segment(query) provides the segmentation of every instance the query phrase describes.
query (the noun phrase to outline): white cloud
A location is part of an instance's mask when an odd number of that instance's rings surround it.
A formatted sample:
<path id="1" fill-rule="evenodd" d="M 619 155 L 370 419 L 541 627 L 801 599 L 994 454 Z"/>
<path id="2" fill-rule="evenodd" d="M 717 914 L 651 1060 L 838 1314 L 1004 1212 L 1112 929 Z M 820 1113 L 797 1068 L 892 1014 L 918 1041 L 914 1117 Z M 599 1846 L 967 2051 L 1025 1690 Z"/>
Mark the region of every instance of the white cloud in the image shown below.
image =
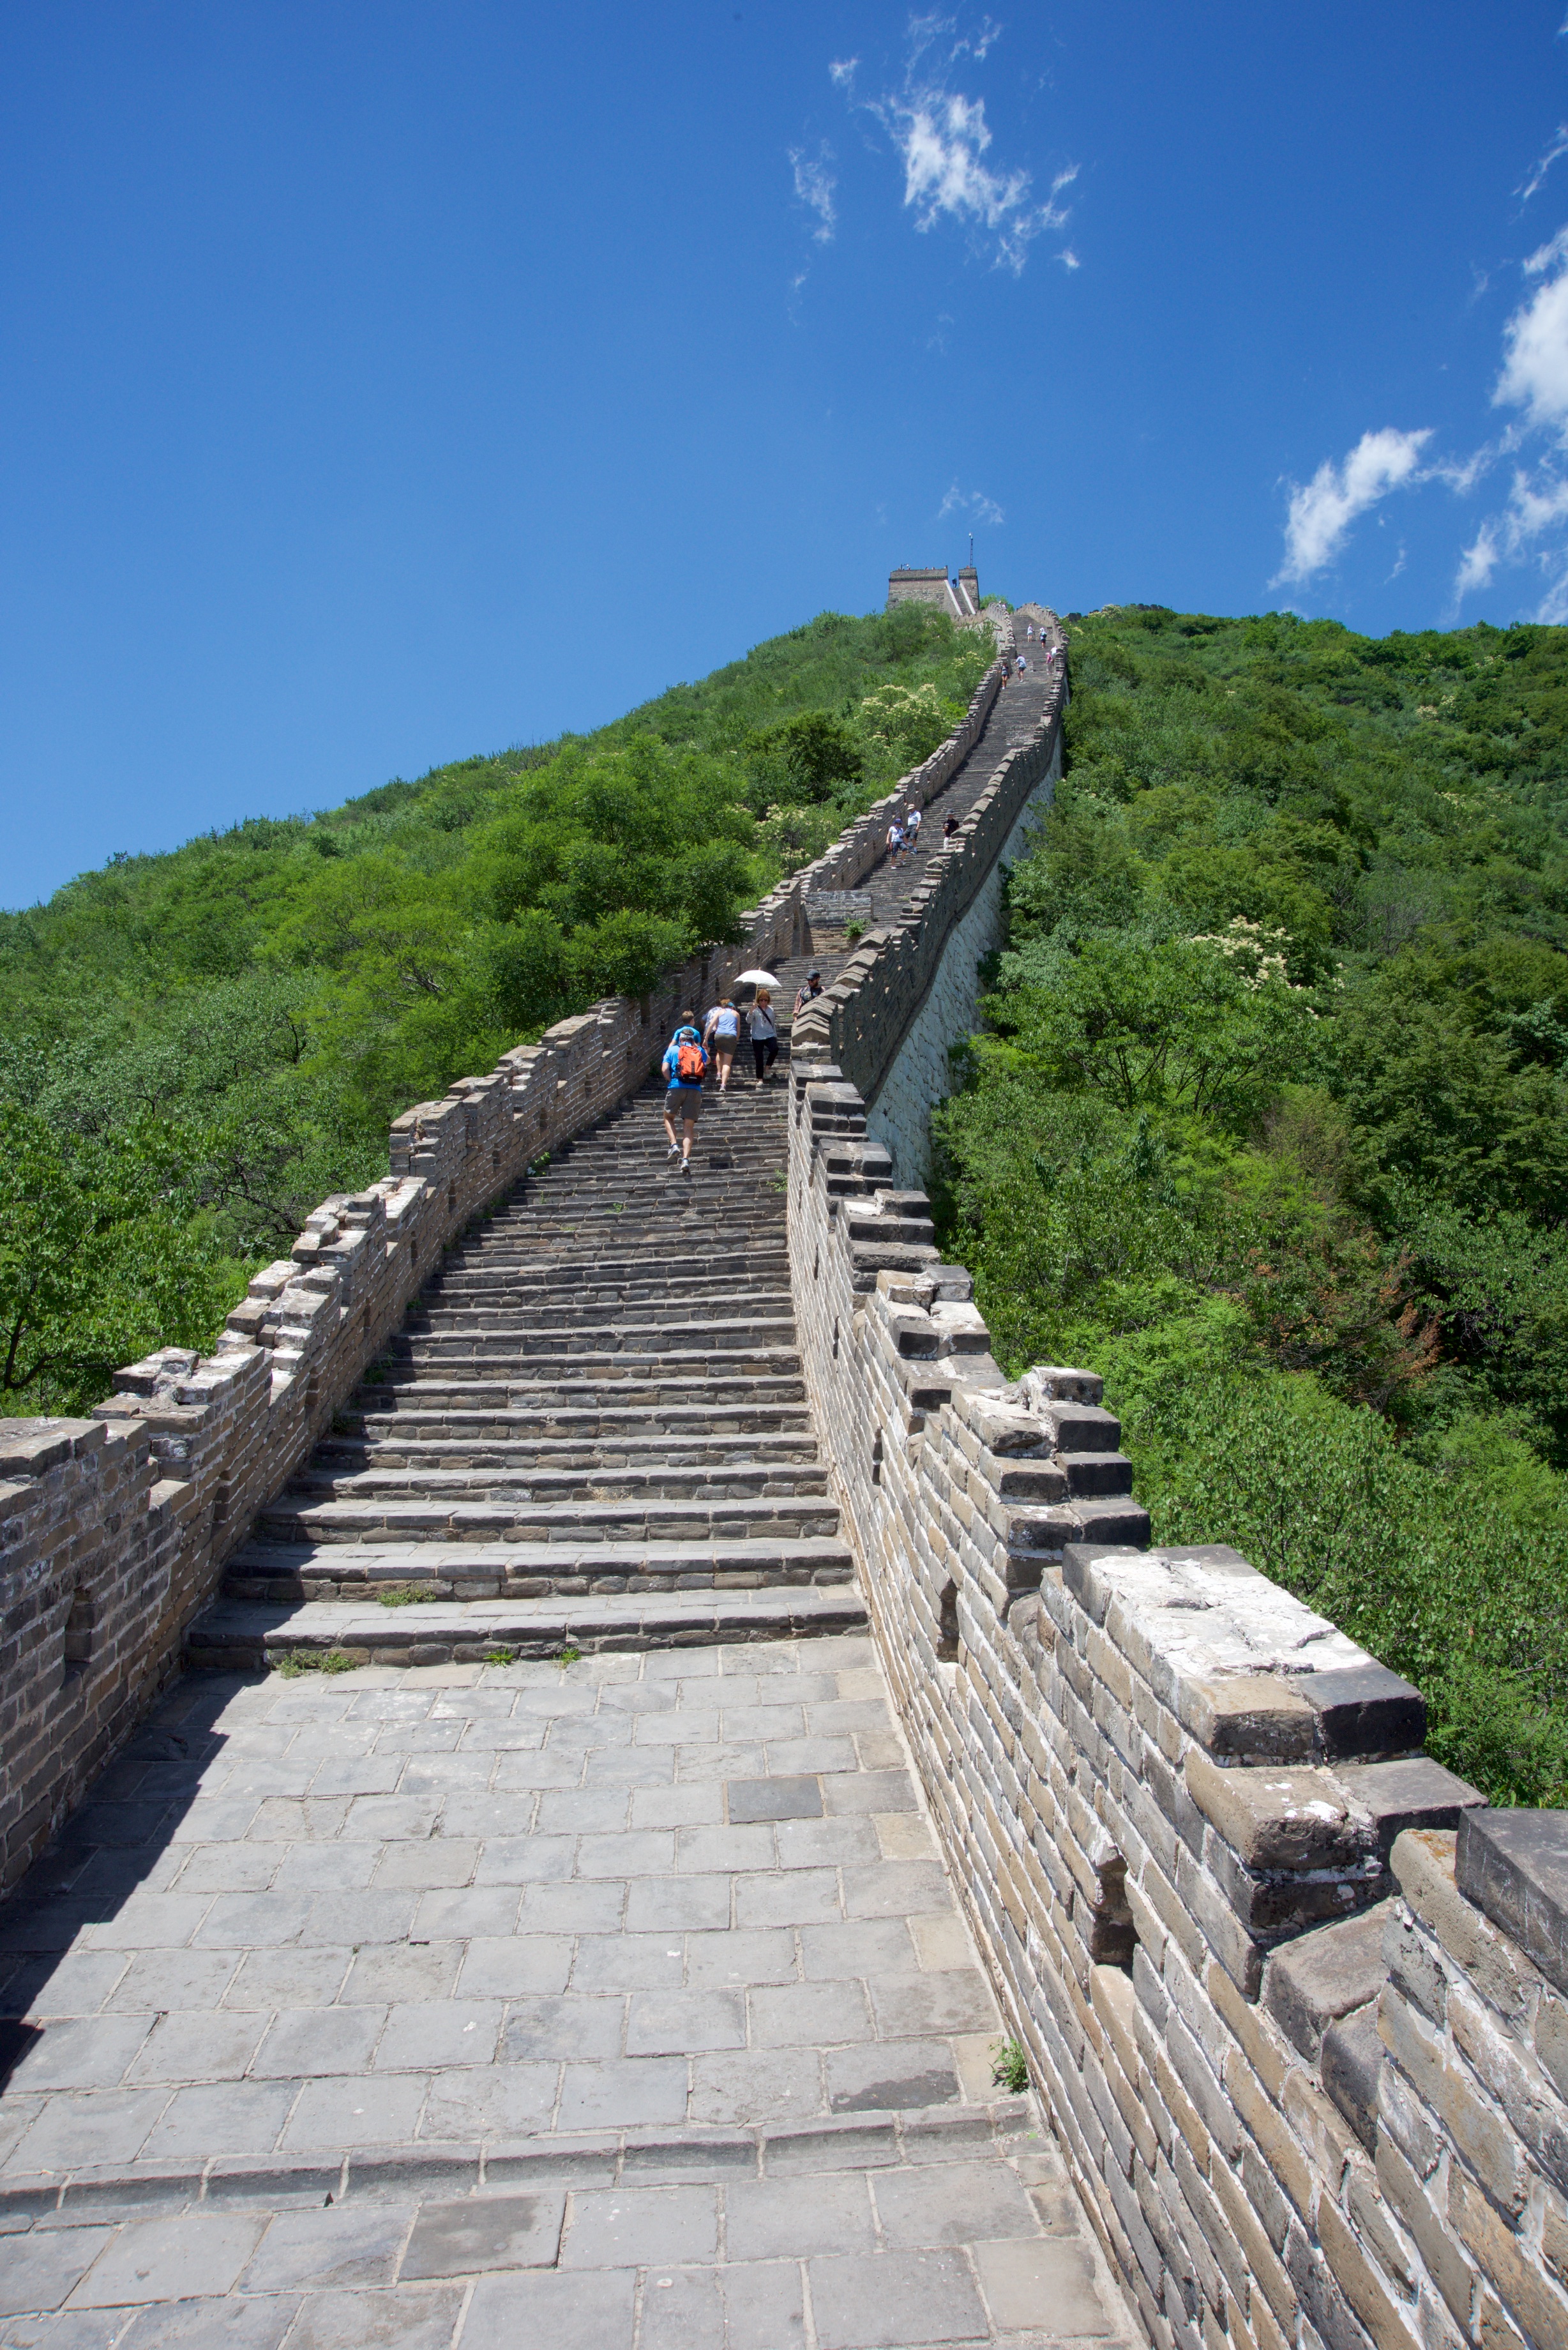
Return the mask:
<path id="1" fill-rule="evenodd" d="M 1523 265 L 1527 278 L 1538 281 L 1504 326 L 1502 364 L 1492 395 L 1493 404 L 1521 411 L 1498 438 L 1461 467 L 1439 469 L 1454 488 L 1466 489 L 1501 455 L 1520 452 L 1533 433 L 1546 434 L 1553 445 L 1515 464 L 1503 509 L 1485 519 L 1461 554 L 1455 579 L 1456 599 L 1489 587 L 1500 567 L 1528 565 L 1549 583 L 1536 618 L 1557 621 L 1568 615 L 1568 475 L 1563 471 L 1560 452 L 1568 452 L 1568 232 L 1566 227 L 1528 256 Z M 1568 125 L 1563 125 L 1522 193 L 1532 194 L 1554 159 L 1568 151 Z"/>
<path id="2" fill-rule="evenodd" d="M 943 499 L 937 516 L 940 521 L 954 512 L 966 513 L 974 523 L 987 526 L 1001 526 L 1005 521 L 1004 512 L 992 499 L 978 492 L 963 492 L 955 479 Z"/>
<path id="3" fill-rule="evenodd" d="M 787 155 L 793 168 L 795 197 L 816 214 L 816 225 L 812 233 L 816 243 L 830 244 L 834 238 L 836 217 L 835 201 L 836 179 L 829 167 L 833 160 L 832 151 L 824 141 L 814 157 L 802 149 L 790 149 Z"/>
<path id="4" fill-rule="evenodd" d="M 909 17 L 903 85 L 877 99 L 856 99 L 852 82 L 858 59 L 830 64 L 830 78 L 852 103 L 872 116 L 889 136 L 904 168 L 904 203 L 922 234 L 947 221 L 956 223 L 990 251 L 995 265 L 1021 272 L 1033 239 L 1064 228 L 1069 214 L 1057 199 L 1078 175 L 1075 164 L 1058 172 L 1044 203 L 1034 194 L 1032 172 L 1021 167 L 1000 169 L 988 159 L 993 141 L 983 99 L 952 88 L 948 78 L 961 58 L 980 64 L 1001 36 L 1002 28 L 988 16 L 961 37 L 952 16 L 933 12 Z M 1075 255 L 1061 255 L 1069 269 L 1078 266 Z"/>
<path id="5" fill-rule="evenodd" d="M 1431 435 L 1429 428 L 1406 432 L 1391 427 L 1366 432 L 1340 465 L 1325 460 L 1308 484 L 1292 486 L 1285 532 L 1285 560 L 1273 583 L 1302 582 L 1331 562 L 1340 551 L 1353 522 L 1391 491 L 1417 478 L 1420 452 Z"/>
<path id="6" fill-rule="evenodd" d="M 1526 259 L 1526 273 L 1543 280 L 1531 297 L 1509 320 L 1504 331 L 1504 365 L 1493 395 L 1494 404 L 1523 408 L 1531 426 L 1563 428 L 1568 422 L 1568 228 Z"/>
<path id="7" fill-rule="evenodd" d="M 1521 202 L 1528 202 L 1540 188 L 1552 164 L 1568 151 L 1568 124 L 1559 124 L 1551 144 L 1539 160 L 1527 182 L 1518 192 Z"/>
<path id="8" fill-rule="evenodd" d="M 1033 237 L 1064 225 L 1068 213 L 1051 198 L 1042 204 L 1033 200 L 1031 174 L 1026 171 L 994 172 L 982 160 L 992 142 L 982 99 L 927 89 L 912 97 L 887 99 L 875 109 L 893 138 L 905 166 L 904 205 L 914 212 L 916 229 L 927 233 L 945 216 L 990 235 L 998 264 L 1021 272 Z"/>
<path id="9" fill-rule="evenodd" d="M 1472 544 L 1463 551 L 1455 583 L 1456 599 L 1489 586 L 1500 564 L 1533 564 L 1552 581 L 1536 618 L 1552 620 L 1563 619 L 1568 592 L 1568 554 L 1563 547 L 1560 527 L 1568 518 L 1568 479 L 1548 460 L 1532 468 L 1519 467 L 1514 473 L 1506 507 L 1501 514 L 1483 521 Z"/>
<path id="10" fill-rule="evenodd" d="M 1482 525 L 1471 545 L 1464 550 L 1455 583 L 1456 598 L 1462 598 L 1466 594 L 1489 586 L 1499 559 L 1499 552 L 1495 525 L 1489 522 Z"/>

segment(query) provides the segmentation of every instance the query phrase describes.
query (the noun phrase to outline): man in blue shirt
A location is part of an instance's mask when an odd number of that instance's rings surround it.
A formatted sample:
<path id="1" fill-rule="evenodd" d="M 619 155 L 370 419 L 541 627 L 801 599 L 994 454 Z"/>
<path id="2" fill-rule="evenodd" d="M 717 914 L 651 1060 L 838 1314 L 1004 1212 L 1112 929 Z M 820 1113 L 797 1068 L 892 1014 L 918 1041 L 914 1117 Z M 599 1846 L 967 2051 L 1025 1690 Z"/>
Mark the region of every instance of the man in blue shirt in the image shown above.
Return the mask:
<path id="1" fill-rule="evenodd" d="M 663 1117 L 669 1145 L 667 1162 L 679 1159 L 682 1171 L 691 1173 L 691 1156 L 709 1058 L 691 1010 L 684 1013 L 661 1061 L 667 1087 Z M 677 1138 L 677 1119 L 681 1122 L 684 1148 Z"/>

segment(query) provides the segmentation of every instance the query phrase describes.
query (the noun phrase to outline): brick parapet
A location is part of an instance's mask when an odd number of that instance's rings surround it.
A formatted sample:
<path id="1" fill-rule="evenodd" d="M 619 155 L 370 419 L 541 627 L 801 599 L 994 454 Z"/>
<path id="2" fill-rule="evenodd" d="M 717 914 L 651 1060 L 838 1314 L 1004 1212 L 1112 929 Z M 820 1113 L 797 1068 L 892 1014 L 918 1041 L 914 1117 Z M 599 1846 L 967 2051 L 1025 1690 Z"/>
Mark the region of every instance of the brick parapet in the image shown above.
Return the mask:
<path id="1" fill-rule="evenodd" d="M 894 1187 L 890 1157 L 867 1132 L 867 1099 L 840 1060 L 793 1067 L 788 1230 L 804 1370 L 885 1666 L 950 1870 L 1089 2214 L 1154 2343 L 1193 2350 L 1359 2350 L 1568 2344 L 1568 1820 L 1500 1813 L 1426 1755 L 1420 1695 L 1225 1546 L 1151 1550 L 1137 1505 L 1082 1496 L 1083 1440 L 1114 1442 L 1094 1373 L 1043 1366 L 1014 1383 L 999 1368 L 965 1269 L 941 1261 L 927 1199 Z"/>
<path id="2" fill-rule="evenodd" d="M 868 933 L 817 1001 L 796 1021 L 791 1055 L 821 1059 L 836 1066 L 869 1102 L 874 1102 L 934 981 L 953 931 L 988 881 L 1033 791 L 1058 766 L 1067 686 L 1064 673 L 1057 671 L 1033 738 L 1009 752 L 929 875 L 911 890 L 909 911 L 898 922 Z M 922 806 L 948 780 L 959 759 L 938 753 L 927 764 L 935 777 L 928 789 L 920 769 L 875 813 L 877 830 L 868 846 L 878 854 L 893 806 L 919 795 Z M 1001 661 L 989 673 L 964 723 L 943 750 L 971 747 L 1002 681 Z"/>

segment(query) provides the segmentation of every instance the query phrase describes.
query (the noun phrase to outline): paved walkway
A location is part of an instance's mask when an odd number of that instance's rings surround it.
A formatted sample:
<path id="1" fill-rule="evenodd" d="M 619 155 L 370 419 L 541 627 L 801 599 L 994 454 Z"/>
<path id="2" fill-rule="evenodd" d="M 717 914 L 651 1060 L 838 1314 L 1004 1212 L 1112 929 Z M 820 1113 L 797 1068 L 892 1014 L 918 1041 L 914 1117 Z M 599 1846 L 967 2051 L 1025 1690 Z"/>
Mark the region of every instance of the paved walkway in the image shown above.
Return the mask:
<path id="1" fill-rule="evenodd" d="M 252 1679 L 192 1674 L 173 1693 L 0 1917 L 10 2078 L 1 2102 L 0 2341 L 9 2350 L 217 2344 L 302 2350 L 373 2344 L 720 2350 L 1125 2341 L 1127 2324 L 1031 2105 L 990 2085 L 998 2022 L 915 1795 L 868 1641 L 847 1637 L 525 1663 Z"/>

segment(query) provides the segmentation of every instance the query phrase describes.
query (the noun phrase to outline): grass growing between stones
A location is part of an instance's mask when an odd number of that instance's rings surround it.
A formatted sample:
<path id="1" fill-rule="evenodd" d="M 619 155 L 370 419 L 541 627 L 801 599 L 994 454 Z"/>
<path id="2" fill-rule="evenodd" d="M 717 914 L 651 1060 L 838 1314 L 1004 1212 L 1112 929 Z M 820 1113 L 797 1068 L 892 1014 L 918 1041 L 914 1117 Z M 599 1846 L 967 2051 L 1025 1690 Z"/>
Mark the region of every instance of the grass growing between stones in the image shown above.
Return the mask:
<path id="1" fill-rule="evenodd" d="M 268 1653 L 269 1669 L 283 1678 L 292 1679 L 309 1673 L 337 1674 L 358 1669 L 364 1659 L 341 1650 L 317 1651 L 299 1649 Z"/>
<path id="2" fill-rule="evenodd" d="M 1014 2036 L 998 2043 L 992 2054 L 992 2083 L 1014 2095 L 1025 2093 L 1031 2085 L 1026 2054 L 1021 2042 Z"/>

